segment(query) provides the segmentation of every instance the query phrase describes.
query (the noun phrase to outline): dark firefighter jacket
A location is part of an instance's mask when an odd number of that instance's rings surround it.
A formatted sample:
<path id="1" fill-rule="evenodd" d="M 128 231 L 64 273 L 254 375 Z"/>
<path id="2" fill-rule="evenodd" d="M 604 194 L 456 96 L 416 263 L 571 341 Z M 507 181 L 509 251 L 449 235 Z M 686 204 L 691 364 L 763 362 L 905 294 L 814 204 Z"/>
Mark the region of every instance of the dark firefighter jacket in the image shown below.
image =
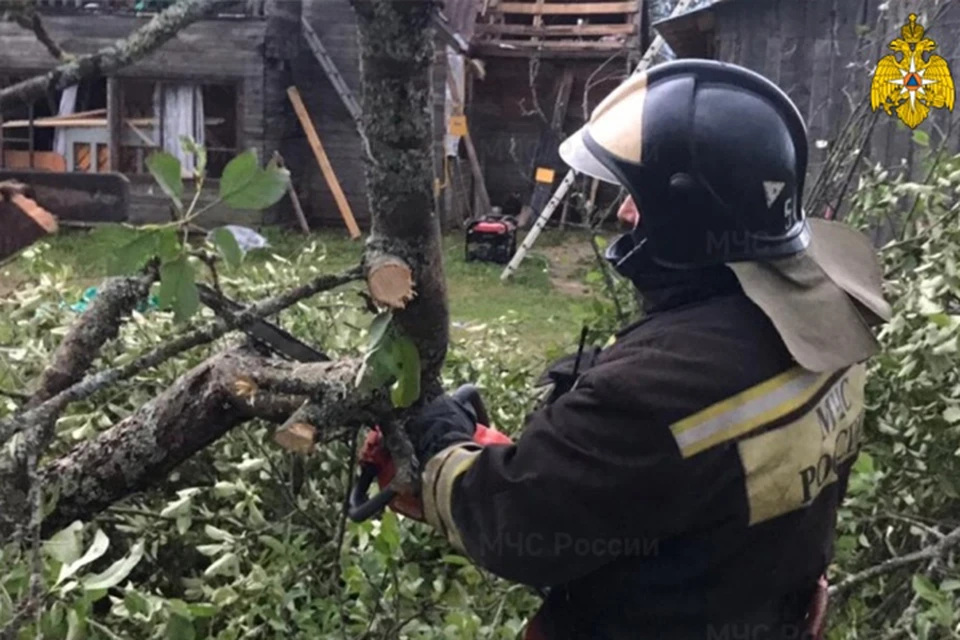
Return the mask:
<path id="1" fill-rule="evenodd" d="M 554 393 L 548 404 L 530 415 L 516 445 L 481 447 L 467 443 L 447 448 L 428 463 L 423 480 L 426 518 L 478 564 L 509 580 L 547 589 L 548 595 L 536 622 L 549 640 L 580 638 L 595 640 L 639 638 L 673 639 L 800 638 L 810 592 L 831 559 L 836 513 L 860 444 L 865 374 L 863 364 L 823 375 L 797 368 L 770 322 L 733 281 L 721 278 L 709 285 L 657 291 L 658 307 L 597 355 L 566 393 Z"/>

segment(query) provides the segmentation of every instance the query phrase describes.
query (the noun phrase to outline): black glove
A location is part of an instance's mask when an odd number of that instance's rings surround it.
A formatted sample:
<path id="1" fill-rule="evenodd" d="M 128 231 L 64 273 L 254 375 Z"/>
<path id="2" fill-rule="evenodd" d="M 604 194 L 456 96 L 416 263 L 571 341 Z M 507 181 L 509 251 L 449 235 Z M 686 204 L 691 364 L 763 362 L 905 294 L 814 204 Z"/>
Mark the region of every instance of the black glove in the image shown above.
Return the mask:
<path id="1" fill-rule="evenodd" d="M 416 416 L 408 421 L 406 428 L 421 466 L 425 465 L 429 459 L 444 449 L 458 443 L 472 440 L 476 430 L 477 416 L 472 406 L 449 395 L 443 395 L 431 402 Z"/>

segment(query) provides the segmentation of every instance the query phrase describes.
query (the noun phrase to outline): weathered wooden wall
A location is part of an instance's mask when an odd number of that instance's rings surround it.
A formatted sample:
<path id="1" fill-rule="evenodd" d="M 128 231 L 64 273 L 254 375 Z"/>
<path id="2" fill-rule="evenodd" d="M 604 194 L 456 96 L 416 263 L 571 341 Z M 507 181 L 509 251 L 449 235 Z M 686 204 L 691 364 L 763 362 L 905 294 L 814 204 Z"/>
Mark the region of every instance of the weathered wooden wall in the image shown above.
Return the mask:
<path id="1" fill-rule="evenodd" d="M 264 44 L 267 20 L 260 18 L 235 19 L 222 18 L 194 23 L 149 56 L 120 71 L 119 77 L 203 83 L 236 83 L 238 90 L 240 118 L 237 143 L 240 148 L 254 148 L 263 156 L 273 152 L 268 143 L 264 120 L 265 57 Z M 91 53 L 125 37 L 148 19 L 122 15 L 45 15 L 44 21 L 52 37 L 68 52 L 78 54 Z M 8 22 L 0 22 L 0 75 L 21 76 L 42 72 L 52 67 L 54 62 L 32 33 Z M 137 177 L 131 184 L 130 220 L 136 222 L 152 222 L 169 219 L 169 206 L 165 196 Z M 242 220 L 252 224 L 259 223 L 261 216 L 218 208 L 206 220 L 211 225 Z"/>
<path id="2" fill-rule="evenodd" d="M 355 123 L 309 48 L 304 43 L 293 62 L 290 79 L 298 88 L 309 111 L 322 143 L 358 223 L 363 229 L 369 225 L 370 215 L 366 191 L 362 144 Z M 349 0 L 303 0 L 301 13 L 318 35 L 356 99 L 362 105 L 361 81 L 359 63 L 360 57 L 356 17 Z M 301 128 L 288 102 L 284 107 L 291 125 L 285 129 L 281 145 L 311 224 L 345 229 L 338 208 Z M 442 171 L 443 99 L 446 78 L 445 57 L 439 39 L 434 76 L 434 91 L 436 172 Z"/>
<path id="3" fill-rule="evenodd" d="M 927 32 L 939 45 L 937 53 L 953 64 L 955 78 L 960 68 L 960 2 L 940 2 L 945 11 L 932 22 L 936 9 L 929 3 L 886 3 L 890 10 L 880 13 L 878 0 L 778 0 L 759 7 L 755 3 L 739 1 L 719 4 L 715 9 L 715 39 L 717 58 L 754 69 L 780 85 L 797 104 L 807 120 L 811 145 L 811 180 L 815 178 L 830 149 L 855 106 L 868 98 L 872 74 L 878 60 L 889 53 L 888 44 L 899 32 L 911 10 L 917 11 Z M 915 176 L 923 171 L 924 148 L 913 141 L 913 133 L 894 118 L 881 114 L 864 157 L 875 163 L 896 167 L 906 163 Z M 948 147 L 960 151 L 960 111 L 934 110 L 929 119 L 918 128 L 930 134 L 930 146 L 939 146 L 946 135 Z"/>
<path id="4" fill-rule="evenodd" d="M 561 60 L 542 60 L 531 83 L 531 72 L 527 59 L 490 58 L 486 62 L 486 79 L 473 81 L 469 111 L 471 130 L 483 168 L 487 186 L 493 206 L 504 206 L 504 213 L 515 213 L 521 203 L 526 204 L 533 187 L 534 166 L 540 140 L 544 130 L 548 126 L 534 108 L 533 88 L 537 95 L 536 101 L 549 122 L 552 116 L 558 81 L 566 66 L 572 69 L 574 78 L 563 129 L 568 135 L 582 125 L 594 107 L 627 75 L 626 58 L 614 60 L 597 71 L 603 61 Z M 583 106 L 584 94 L 589 80 L 590 88 L 586 115 Z M 563 168 L 558 165 L 555 183 L 561 181 Z"/>

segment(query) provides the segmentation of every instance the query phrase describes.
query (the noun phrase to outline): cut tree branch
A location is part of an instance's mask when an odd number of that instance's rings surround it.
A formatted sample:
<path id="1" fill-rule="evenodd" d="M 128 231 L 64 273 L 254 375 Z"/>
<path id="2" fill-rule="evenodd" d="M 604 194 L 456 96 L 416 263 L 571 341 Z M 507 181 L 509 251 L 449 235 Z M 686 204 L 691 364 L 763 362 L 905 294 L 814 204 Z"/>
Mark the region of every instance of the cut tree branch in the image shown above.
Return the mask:
<path id="1" fill-rule="evenodd" d="M 149 55 L 189 25 L 205 16 L 225 0 L 180 0 L 152 18 L 147 24 L 133 32 L 130 36 L 92 54 L 81 56 L 58 66 L 44 74 L 25 80 L 0 91 L 0 112 L 19 101 L 29 103 L 51 92 L 59 91 L 89 77 L 109 75 Z"/>
<path id="2" fill-rule="evenodd" d="M 34 33 L 37 39 L 47 50 L 54 59 L 60 62 L 68 62 L 72 57 L 65 53 L 58 43 L 51 37 L 35 7 L 31 5 L 25 11 L 17 13 L 13 16 L 13 20 L 21 27 Z"/>
<path id="3" fill-rule="evenodd" d="M 214 341 L 234 329 L 242 329 L 256 320 L 276 313 L 320 292 L 332 289 L 361 277 L 361 268 L 354 268 L 339 274 L 321 276 L 310 282 L 258 303 L 236 314 L 229 320 L 219 318 L 207 326 L 196 329 L 171 340 L 153 351 L 139 357 L 125 365 L 106 370 L 90 376 L 64 390 L 37 406 L 9 417 L 0 422 L 0 442 L 5 442 L 16 433 L 56 418 L 68 404 L 87 398 L 104 388 L 166 361 L 188 350 Z"/>
<path id="4" fill-rule="evenodd" d="M 80 380 L 94 362 L 104 344 L 117 337 L 124 317 L 130 314 L 138 304 L 146 298 L 158 274 L 152 268 L 149 273 L 138 277 L 111 278 L 105 281 L 91 305 L 73 325 L 55 352 L 51 362 L 43 373 L 38 388 L 27 407 L 32 409 Z"/>
<path id="5" fill-rule="evenodd" d="M 930 560 L 939 560 L 960 545 L 960 528 L 956 528 L 934 544 L 912 553 L 889 559 L 879 564 L 847 577 L 828 589 L 831 596 L 843 594 L 864 582 L 880 576 L 917 563 Z"/>
<path id="6" fill-rule="evenodd" d="M 78 519 L 89 519 L 112 504 L 155 483 L 187 459 L 239 425 L 258 415 L 261 403 L 272 404 L 270 389 L 298 390 L 316 401 L 317 411 L 310 419 L 318 428 L 327 429 L 370 423 L 386 405 L 376 392 L 357 388 L 354 383 L 361 361 L 352 359 L 332 362 L 298 363 L 269 359 L 246 350 L 234 349 L 208 359 L 177 380 L 171 387 L 128 417 L 95 438 L 79 445 L 68 454 L 45 467 L 41 473 L 42 483 L 58 495 L 55 509 L 42 523 L 46 535 Z M 0 539 L 11 532 L 0 529 Z"/>

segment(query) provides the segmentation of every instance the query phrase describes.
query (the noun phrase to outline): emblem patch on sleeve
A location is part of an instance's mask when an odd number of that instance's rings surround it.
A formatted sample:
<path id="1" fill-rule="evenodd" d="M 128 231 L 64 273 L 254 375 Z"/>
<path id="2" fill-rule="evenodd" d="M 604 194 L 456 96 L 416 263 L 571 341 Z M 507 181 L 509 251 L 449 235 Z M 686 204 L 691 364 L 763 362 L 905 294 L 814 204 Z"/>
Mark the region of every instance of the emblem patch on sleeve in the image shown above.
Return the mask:
<path id="1" fill-rule="evenodd" d="M 837 470 L 844 463 L 856 457 L 861 445 L 864 414 L 864 391 L 866 372 L 862 364 L 851 368 L 822 394 L 814 405 L 793 422 L 738 442 L 738 448 L 744 472 L 751 526 L 810 505 L 823 490 L 838 480 Z"/>

